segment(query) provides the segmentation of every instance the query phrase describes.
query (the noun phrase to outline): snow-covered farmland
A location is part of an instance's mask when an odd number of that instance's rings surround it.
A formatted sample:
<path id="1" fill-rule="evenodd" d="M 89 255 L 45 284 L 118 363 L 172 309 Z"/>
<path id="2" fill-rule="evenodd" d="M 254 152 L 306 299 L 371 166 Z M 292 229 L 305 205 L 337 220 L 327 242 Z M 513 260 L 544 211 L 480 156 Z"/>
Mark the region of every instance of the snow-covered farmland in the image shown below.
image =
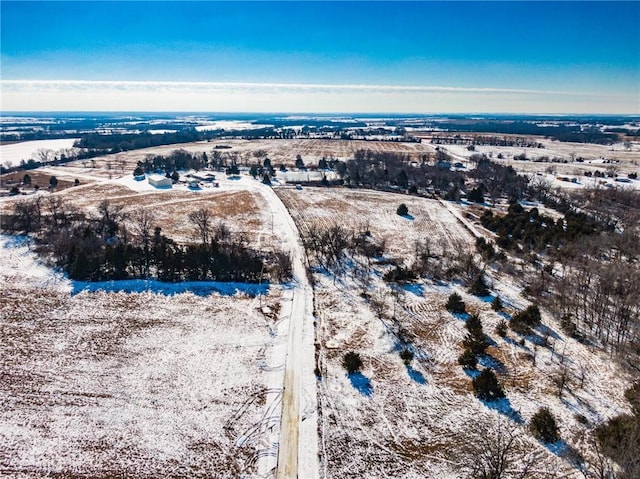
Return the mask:
<path id="1" fill-rule="evenodd" d="M 276 189 L 277 193 L 284 201 L 303 234 L 312 226 L 329 227 L 338 225 L 350 228 L 363 228 L 370 231 L 375 238 L 386 239 L 387 252 L 391 257 L 405 258 L 409 256 L 415 241 L 428 239 L 439 252 L 447 248 L 457 248 L 470 245 L 473 239 L 458 220 L 437 200 L 366 190 L 311 188 L 299 189 Z M 400 216 L 395 212 L 401 203 L 406 204 L 410 213 L 406 216 Z"/>
<path id="2" fill-rule="evenodd" d="M 25 243 L 3 235 L 0 275 L 0 327 L 3 339 L 0 345 L 0 396 L 3 407 L 0 413 L 0 472 L 5 477 L 44 477 L 52 474 L 67 477 L 257 477 L 266 474 L 275 464 L 279 426 L 285 332 L 279 332 L 281 289 L 273 287 L 266 297 L 179 294 L 87 292 L 71 295 L 72 284 L 37 262 Z"/>
<path id="3" fill-rule="evenodd" d="M 519 336 L 510 331 L 505 339 L 494 333 L 498 322 L 529 305 L 515 281 L 491 271 L 493 297 L 499 295 L 507 307 L 501 312 L 492 311 L 489 298 L 472 297 L 461 285 L 423 281 L 404 286 L 392 286 L 380 280 L 384 266 L 374 266 L 367 298 L 361 296 L 362 287 L 350 270 L 337 280 L 318 269 L 314 274 L 317 358 L 321 474 L 328 478 L 433 477 L 471 477 L 473 468 L 487 456 L 491 443 L 504 439 L 505 430 L 517 437 L 509 457 L 512 474 L 529 464 L 535 477 L 580 477 L 577 459 L 581 454 L 588 458 L 593 450 L 587 439 L 590 428 L 628 410 L 623 394 L 628 379 L 606 356 L 565 336 L 554 318 L 544 316 L 544 325 L 521 345 Z M 387 237 L 387 256 L 411 262 L 414 240 L 430 237 L 439 250 L 470 247 L 474 236 L 461 224 L 464 218 L 452 204 L 388 193 L 346 190 L 305 188 L 277 190 L 303 233 L 313 224 L 354 228 L 367 224 L 374 238 Z M 479 366 L 494 368 L 508 398 L 492 403 L 482 402 L 474 396 L 471 380 L 476 372 L 466 372 L 457 362 L 465 332 L 465 317 L 449 314 L 444 306 L 451 292 L 461 293 L 471 313 L 479 314 L 491 343 Z M 558 418 L 562 441 L 546 447 L 531 436 L 526 427 L 533 414 L 544 405 Z M 346 352 L 357 352 L 364 362 L 360 373 L 347 375 L 342 363 Z M 560 398 L 556 378 L 564 370 L 570 379 Z M 408 347 L 415 358 L 406 366 L 398 353 Z M 396 215 L 397 205 L 402 202 L 408 205 L 411 218 Z M 546 337 L 546 346 L 535 344 Z"/>
<path id="4" fill-rule="evenodd" d="M 567 189 L 608 185 L 629 188 L 640 188 L 640 181 L 627 179 L 628 174 L 640 173 L 640 144 L 634 143 L 628 149 L 620 143 L 610 146 L 591 144 L 561 142 L 544 139 L 535 139 L 545 148 L 525 147 L 509 147 L 476 145 L 473 151 L 469 151 L 465 145 L 439 145 L 441 149 L 453 156 L 455 160 L 464 162 L 475 154 L 485 154 L 493 160 L 512 167 L 520 173 L 545 178 L 554 187 Z M 514 156 L 526 154 L 528 161 L 515 160 Z M 585 172 L 595 176 L 596 172 L 603 173 L 605 177 L 585 176 Z M 623 179 L 624 183 L 616 181 L 613 176 L 607 177 L 614 174 Z M 546 156 L 546 162 L 540 159 Z"/>
<path id="5" fill-rule="evenodd" d="M 19 164 L 21 160 L 27 161 L 30 159 L 34 159 L 34 155 L 41 149 L 54 151 L 65 150 L 73 147 L 74 142 L 79 138 L 72 138 L 70 139 L 38 140 L 12 143 L 0 145 L 0 163 L 6 166 L 11 166 Z"/>

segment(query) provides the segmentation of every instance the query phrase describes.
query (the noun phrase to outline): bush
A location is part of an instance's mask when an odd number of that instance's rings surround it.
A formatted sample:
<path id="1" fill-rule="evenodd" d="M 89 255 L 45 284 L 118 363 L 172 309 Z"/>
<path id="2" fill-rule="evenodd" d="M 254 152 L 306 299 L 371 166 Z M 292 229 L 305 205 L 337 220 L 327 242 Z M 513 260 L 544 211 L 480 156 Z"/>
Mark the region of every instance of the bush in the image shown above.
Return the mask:
<path id="1" fill-rule="evenodd" d="M 538 306 L 533 305 L 528 307 L 524 310 L 517 313 L 511 318 L 510 325 L 511 329 L 521 334 L 526 334 L 530 332 L 532 328 L 540 324 L 541 322 L 541 315 Z"/>
<path id="2" fill-rule="evenodd" d="M 400 352 L 400 356 L 403 361 L 405 365 L 409 365 L 413 359 L 414 358 L 414 354 L 410 349 L 406 348 L 405 348 Z"/>
<path id="3" fill-rule="evenodd" d="M 560 326 L 563 332 L 571 337 L 576 338 L 578 335 L 577 327 L 575 323 L 572 318 L 570 313 L 562 316 L 560 320 Z"/>
<path id="4" fill-rule="evenodd" d="M 465 323 L 465 327 L 470 333 L 475 334 L 483 334 L 483 327 L 480 319 L 477 314 L 474 314 L 469 317 Z"/>
<path id="5" fill-rule="evenodd" d="M 482 274 L 480 274 L 474 281 L 469 289 L 469 293 L 470 293 L 476 296 L 489 296 L 490 292 L 486 284 Z"/>
<path id="6" fill-rule="evenodd" d="M 416 272 L 411 269 L 405 268 L 401 266 L 397 266 L 396 268 L 388 271 L 383 275 L 383 279 L 387 282 L 398 283 L 411 282 L 417 278 Z"/>
<path id="7" fill-rule="evenodd" d="M 545 443 L 552 443 L 559 440 L 559 431 L 554 417 L 547 407 L 541 407 L 533 416 L 529 424 L 529 429 L 534 436 L 535 437 Z"/>
<path id="8" fill-rule="evenodd" d="M 397 209 L 397 214 L 401 216 L 405 216 L 408 215 L 408 208 L 403 202 Z"/>
<path id="9" fill-rule="evenodd" d="M 506 337 L 507 333 L 507 324 L 506 322 L 503 318 L 497 325 L 495 329 L 496 334 L 501 337 Z"/>
<path id="10" fill-rule="evenodd" d="M 640 457 L 640 417 L 636 415 L 620 415 L 612 418 L 595 429 L 595 436 L 604 453 L 618 463 L 624 473 L 621 477 L 638 477 L 638 457 Z"/>
<path id="11" fill-rule="evenodd" d="M 342 364 L 349 374 L 352 374 L 357 372 L 361 369 L 362 365 L 362 361 L 358 353 L 349 352 L 344 355 Z"/>
<path id="12" fill-rule="evenodd" d="M 475 369 L 477 366 L 477 357 L 471 350 L 465 349 L 463 353 L 458 357 L 458 362 L 463 368 L 468 369 Z"/>
<path id="13" fill-rule="evenodd" d="M 472 382 L 475 394 L 480 400 L 493 401 L 505 397 L 504 392 L 497 379 L 497 378 L 491 369 L 484 369 Z"/>
<path id="14" fill-rule="evenodd" d="M 503 309 L 503 304 L 500 298 L 501 297 L 496 296 L 493 301 L 492 300 L 491 306 L 494 311 L 499 311 Z"/>
<path id="15" fill-rule="evenodd" d="M 469 333 L 464 337 L 463 343 L 464 347 L 475 354 L 480 355 L 484 354 L 489 345 L 488 341 L 485 334 L 480 331 L 479 332 Z"/>
<path id="16" fill-rule="evenodd" d="M 640 382 L 637 382 L 634 384 L 625 391 L 625 397 L 631 405 L 635 415 L 640 416 Z"/>
<path id="17" fill-rule="evenodd" d="M 452 313 L 465 313 L 466 309 L 466 306 L 460 295 L 454 292 L 450 295 L 446 304 L 446 309 Z"/>

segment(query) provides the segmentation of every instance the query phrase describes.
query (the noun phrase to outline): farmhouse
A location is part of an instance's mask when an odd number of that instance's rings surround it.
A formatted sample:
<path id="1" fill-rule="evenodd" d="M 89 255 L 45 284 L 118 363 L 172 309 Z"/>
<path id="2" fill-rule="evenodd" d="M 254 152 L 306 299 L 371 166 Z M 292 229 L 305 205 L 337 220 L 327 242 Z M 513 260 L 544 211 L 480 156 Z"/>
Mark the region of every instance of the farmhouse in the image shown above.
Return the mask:
<path id="1" fill-rule="evenodd" d="M 172 180 L 164 176 L 156 174 L 148 175 L 148 183 L 153 186 L 157 188 L 171 188 L 172 184 Z"/>

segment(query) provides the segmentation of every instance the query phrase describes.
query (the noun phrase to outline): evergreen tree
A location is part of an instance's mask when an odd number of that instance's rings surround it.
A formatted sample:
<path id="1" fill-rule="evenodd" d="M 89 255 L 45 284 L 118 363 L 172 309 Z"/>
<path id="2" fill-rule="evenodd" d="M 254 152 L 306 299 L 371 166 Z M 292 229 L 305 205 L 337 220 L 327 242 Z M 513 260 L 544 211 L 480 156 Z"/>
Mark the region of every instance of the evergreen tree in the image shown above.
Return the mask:
<path id="1" fill-rule="evenodd" d="M 458 359 L 458 363 L 465 369 L 475 369 L 477 366 L 477 357 L 471 350 L 465 349 Z"/>
<path id="2" fill-rule="evenodd" d="M 465 313 L 466 309 L 466 306 L 460 295 L 454 292 L 450 295 L 446 304 L 446 309 L 452 313 Z"/>
<path id="3" fill-rule="evenodd" d="M 484 369 L 472 382 L 475 394 L 480 400 L 493 401 L 505 397 L 505 394 L 494 373 L 491 369 Z"/>
<path id="4" fill-rule="evenodd" d="M 397 209 L 396 213 L 401 216 L 405 216 L 408 215 L 408 207 L 405 205 L 407 204 L 402 203 Z"/>
<path id="5" fill-rule="evenodd" d="M 480 297 L 488 296 L 490 293 L 482 274 L 479 274 L 472 284 L 468 292 L 476 296 L 482 296 Z"/>
<path id="6" fill-rule="evenodd" d="M 343 366 L 349 374 L 357 373 L 361 368 L 363 364 L 359 354 L 354 352 L 349 352 L 344 355 L 343 360 Z"/>
<path id="7" fill-rule="evenodd" d="M 559 429 L 556 423 L 556 421 L 553 415 L 548 408 L 542 406 L 533 416 L 529 424 L 529 429 L 536 438 L 546 443 L 552 443 L 559 440 Z"/>

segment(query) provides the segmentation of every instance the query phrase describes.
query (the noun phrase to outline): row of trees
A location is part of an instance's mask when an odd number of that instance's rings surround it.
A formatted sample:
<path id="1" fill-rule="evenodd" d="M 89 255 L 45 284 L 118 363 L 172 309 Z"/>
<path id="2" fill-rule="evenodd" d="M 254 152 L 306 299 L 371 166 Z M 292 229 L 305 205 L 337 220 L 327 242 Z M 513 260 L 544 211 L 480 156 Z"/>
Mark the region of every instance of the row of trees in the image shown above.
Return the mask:
<path id="1" fill-rule="evenodd" d="M 458 145 L 483 146 L 519 147 L 536 148 L 544 148 L 544 145 L 528 137 L 506 136 L 479 135 L 469 136 L 463 136 L 456 134 L 452 135 L 434 136 L 431 141 L 432 144 Z"/>
<path id="2" fill-rule="evenodd" d="M 526 211 L 518 202 L 514 202 L 509 206 L 506 216 L 494 215 L 492 211 L 487 208 L 481 218 L 481 222 L 483 226 L 497 234 L 496 244 L 505 249 L 517 251 L 543 251 L 549 246 L 556 248 L 572 242 L 581 237 L 591 235 L 599 231 L 599 225 L 585 214 L 580 212 L 570 211 L 561 218 L 555 220 L 551 217 L 540 214 L 536 207 Z"/>
<path id="3" fill-rule="evenodd" d="M 203 280 L 258 282 L 268 279 L 284 281 L 291 277 L 291 263 L 289 257 L 281 253 L 266 255 L 250 249 L 244 237 L 232 235 L 223 224 L 214 224 L 210 210 L 203 209 L 192 212 L 187 217 L 199 242 L 185 245 L 179 244 L 162 234 L 161 228 L 155 225 L 155 218 L 151 211 L 144 210 L 128 211 L 105 200 L 99 204 L 96 215 L 88 216 L 71 207 L 58 196 L 38 197 L 33 199 L 17 202 L 12 215 L 3 217 L 2 225 L 6 230 L 31 234 L 38 240 L 38 251 L 49 258 L 73 279 L 91 281 L 114 280 L 132 278 L 155 278 L 162 281 Z"/>

